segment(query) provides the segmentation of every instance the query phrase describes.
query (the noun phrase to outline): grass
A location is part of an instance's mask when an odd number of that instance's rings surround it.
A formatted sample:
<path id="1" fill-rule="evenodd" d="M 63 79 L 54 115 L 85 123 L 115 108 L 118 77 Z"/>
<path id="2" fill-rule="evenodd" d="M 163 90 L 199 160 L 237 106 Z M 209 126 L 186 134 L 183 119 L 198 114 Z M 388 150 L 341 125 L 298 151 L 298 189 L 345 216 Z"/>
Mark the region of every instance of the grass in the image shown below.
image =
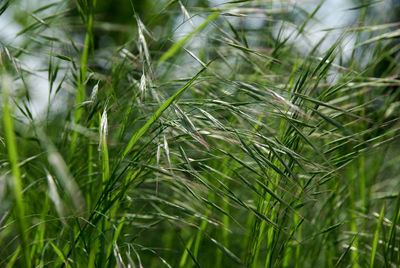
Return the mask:
<path id="1" fill-rule="evenodd" d="M 398 17 L 380 16 L 378 11 L 391 2 L 355 1 L 345 14 L 353 14 L 352 23 L 337 27 L 325 27 L 316 38 L 314 25 L 318 25 L 318 14 L 331 0 L 312 2 L 309 6 L 295 5 L 285 1 L 230 1 L 219 5 L 186 1 L 119 1 L 117 6 L 107 6 L 106 2 L 89 0 L 50 2 L 31 10 L 16 0 L 1 2 L 0 11 L 20 27 L 15 40 L 1 39 L 1 62 L 0 197 L 0 266 L 9 267 L 371 267 L 397 267 L 400 263 L 398 227 L 400 218 L 399 149 L 399 52 Z M 119 13 L 113 13 L 114 8 L 129 14 L 126 18 Z M 44 100 L 36 95 L 46 89 Z"/>

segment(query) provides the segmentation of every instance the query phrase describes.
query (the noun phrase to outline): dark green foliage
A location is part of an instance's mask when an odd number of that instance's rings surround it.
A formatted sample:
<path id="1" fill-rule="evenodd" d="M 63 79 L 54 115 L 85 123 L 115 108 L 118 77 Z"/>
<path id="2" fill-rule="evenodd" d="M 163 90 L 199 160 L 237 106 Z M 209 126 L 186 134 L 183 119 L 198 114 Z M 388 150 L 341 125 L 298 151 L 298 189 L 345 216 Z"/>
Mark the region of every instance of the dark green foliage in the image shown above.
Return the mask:
<path id="1" fill-rule="evenodd" d="M 123 0 L 115 1 L 85 0 L 48 2 L 29 10 L 22 1 L 1 1 L 0 12 L 19 25 L 15 40 L 1 39 L 1 52 L 0 203 L 0 266 L 33 267 L 264 267 L 395 267 L 400 264 L 399 222 L 400 218 L 399 141 L 399 37 L 397 9 L 393 6 L 393 16 L 380 17 L 376 11 L 386 3 L 396 5 L 393 1 L 355 1 L 348 11 L 356 15 L 349 26 L 325 29 L 317 38 L 313 33 L 319 11 L 333 0 L 317 1 L 309 5 L 293 5 L 286 1 L 226 1 L 217 5 L 209 1 L 145 1 Z"/>

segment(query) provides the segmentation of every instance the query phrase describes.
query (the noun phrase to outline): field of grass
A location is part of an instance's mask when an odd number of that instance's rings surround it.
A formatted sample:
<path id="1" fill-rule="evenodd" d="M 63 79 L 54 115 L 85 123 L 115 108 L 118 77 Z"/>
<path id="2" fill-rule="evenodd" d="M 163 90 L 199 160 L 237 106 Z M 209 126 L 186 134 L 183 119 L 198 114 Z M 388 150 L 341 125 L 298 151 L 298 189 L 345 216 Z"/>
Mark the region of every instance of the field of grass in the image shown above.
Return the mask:
<path id="1" fill-rule="evenodd" d="M 1 94 L 0 155 L 0 267 L 358 267 L 398 267 L 400 263 L 400 19 L 397 1 L 349 0 L 351 8 L 339 11 L 349 15 L 345 25 L 321 27 L 319 12 L 336 0 L 316 1 L 264 0 L 244 1 L 120 0 L 116 1 L 84 0 L 37 1 L 3 0 L 0 4 L 1 17 L 9 20 L 0 31 L 0 90 Z"/>

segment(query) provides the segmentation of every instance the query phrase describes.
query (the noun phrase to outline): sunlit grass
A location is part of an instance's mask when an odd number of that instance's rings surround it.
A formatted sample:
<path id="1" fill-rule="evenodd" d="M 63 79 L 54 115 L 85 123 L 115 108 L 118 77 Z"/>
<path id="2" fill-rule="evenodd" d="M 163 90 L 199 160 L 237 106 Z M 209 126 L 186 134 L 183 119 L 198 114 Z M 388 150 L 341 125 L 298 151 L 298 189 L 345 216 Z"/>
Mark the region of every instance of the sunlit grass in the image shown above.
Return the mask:
<path id="1" fill-rule="evenodd" d="M 20 20 L 19 42 L 1 43 L 1 73 L 2 123 L 0 133 L 0 266 L 31 267 L 363 267 L 396 267 L 400 262 L 398 229 L 400 216 L 399 151 L 399 48 L 397 22 L 383 21 L 374 15 L 373 4 L 353 5 L 359 16 L 353 25 L 325 30 L 321 40 L 311 40 L 311 25 L 317 21 L 316 16 L 326 1 L 320 1 L 309 10 L 283 1 L 234 1 L 220 5 L 191 5 L 190 1 L 159 1 L 162 5 L 145 8 L 136 1 L 121 2 L 130 12 L 129 25 L 114 21 L 113 14 L 104 15 L 104 2 L 80 0 L 55 2 L 25 13 L 27 17 Z M 42 111 L 34 110 L 35 77 L 45 80 L 49 92 Z M 22 8 L 19 1 L 4 3 L 0 10 L 10 14 Z M 184 37 L 175 34 L 182 28 L 180 17 L 190 29 Z M 29 58 L 40 59 L 39 67 L 30 68 Z M 257 27 L 248 21 L 261 21 Z"/>

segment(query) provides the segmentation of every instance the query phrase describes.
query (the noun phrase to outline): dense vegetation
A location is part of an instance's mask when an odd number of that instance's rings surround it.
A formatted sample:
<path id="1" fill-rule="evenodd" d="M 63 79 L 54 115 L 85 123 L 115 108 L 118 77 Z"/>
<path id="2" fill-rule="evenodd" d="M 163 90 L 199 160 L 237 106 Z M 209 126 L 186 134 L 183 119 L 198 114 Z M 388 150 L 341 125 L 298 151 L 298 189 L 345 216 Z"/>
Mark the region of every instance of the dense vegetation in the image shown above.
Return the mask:
<path id="1" fill-rule="evenodd" d="M 340 25 L 321 27 L 319 12 L 335 0 L 306 2 L 267 0 L 242 1 L 124 0 L 28 1 L 1 1 L 0 12 L 9 23 L 2 25 L 0 44 L 1 61 L 0 194 L 0 267 L 9 267 L 366 267 L 397 267 L 400 263 L 400 139 L 399 4 L 395 1 L 349 1 L 351 8 L 343 10 L 346 20 Z"/>

